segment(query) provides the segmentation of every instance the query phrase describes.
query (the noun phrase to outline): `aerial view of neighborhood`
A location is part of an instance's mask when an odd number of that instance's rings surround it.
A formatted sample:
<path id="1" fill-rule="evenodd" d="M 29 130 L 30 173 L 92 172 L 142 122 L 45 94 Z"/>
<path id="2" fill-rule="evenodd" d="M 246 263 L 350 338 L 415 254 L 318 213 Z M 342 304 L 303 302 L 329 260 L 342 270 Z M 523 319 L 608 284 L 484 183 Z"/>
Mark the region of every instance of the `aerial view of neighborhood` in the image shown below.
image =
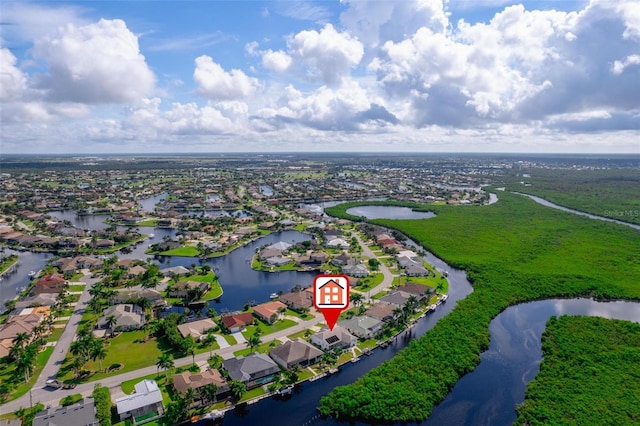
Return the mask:
<path id="1" fill-rule="evenodd" d="M 488 350 L 487 322 L 504 306 L 542 297 L 571 297 L 579 306 L 559 309 L 587 313 L 595 302 L 591 299 L 632 298 L 637 290 L 640 217 L 637 199 L 623 195 L 639 187 L 638 157 L 452 156 L 267 155 L 202 156 L 9 157 L 3 160 L 0 227 L 3 313 L 0 337 L 2 411 L 38 424 L 171 424 L 218 421 L 233 424 L 248 423 L 246 416 L 276 415 L 286 424 L 353 418 L 374 421 L 423 419 L 456 382 L 458 374 L 473 370 L 480 350 Z M 351 289 L 347 306 L 331 329 L 315 305 L 312 281 L 320 273 L 347 277 Z M 581 187 L 587 180 L 592 191 L 609 191 L 600 204 L 619 203 L 620 215 L 602 210 L 599 220 L 579 216 L 589 209 L 589 191 L 569 199 L 562 186 Z M 399 407 L 388 406 L 382 412 L 342 408 L 356 403 L 361 409 L 387 391 L 385 398 L 416 398 Z M 512 409 L 507 418 L 515 420 L 512 391 L 524 399 L 524 384 L 507 380 L 494 386 L 508 389 L 509 399 L 489 402 Z M 610 315 L 640 319 L 637 303 L 599 307 Z M 550 201 L 526 194 L 538 194 L 581 208 L 561 213 Z M 627 325 L 631 347 L 638 344 L 640 328 Z M 543 315 L 534 311 L 532 321 L 547 321 L 554 311 Z M 433 414 L 446 417 L 447 406 L 443 402 Z M 528 370 L 541 356 L 519 366 Z M 599 286 L 598 276 L 610 277 Z M 638 362 L 637 353 L 625 362 Z M 593 258 L 600 259 L 594 273 Z"/>
<path id="2" fill-rule="evenodd" d="M 0 426 L 414 425 L 431 426 L 628 426 L 640 424 L 640 14 L 637 0 L 250 0 L 182 1 L 1 0 L 0 15 Z"/>

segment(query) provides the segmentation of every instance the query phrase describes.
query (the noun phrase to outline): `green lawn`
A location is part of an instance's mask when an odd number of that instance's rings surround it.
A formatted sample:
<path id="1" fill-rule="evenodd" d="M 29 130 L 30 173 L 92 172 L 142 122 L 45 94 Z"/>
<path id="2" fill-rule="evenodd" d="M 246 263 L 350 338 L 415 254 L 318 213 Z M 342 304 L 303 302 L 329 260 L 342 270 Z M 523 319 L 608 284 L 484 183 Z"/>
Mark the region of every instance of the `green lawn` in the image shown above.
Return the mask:
<path id="1" fill-rule="evenodd" d="M 189 281 L 206 282 L 210 284 L 212 288 L 199 300 L 211 300 L 216 299 L 222 296 L 223 290 L 220 284 L 212 271 L 204 275 L 198 274 L 194 275 L 186 276 L 180 279 L 180 281 Z"/>
<path id="2" fill-rule="evenodd" d="M 256 325 L 247 326 L 242 333 L 244 337 L 248 339 L 249 336 L 255 333 L 256 329 L 259 329 L 262 333 L 263 336 L 295 326 L 297 324 L 295 321 L 288 319 L 281 319 L 270 325 L 265 323 L 260 320 L 256 320 Z"/>
<path id="3" fill-rule="evenodd" d="M 303 320 L 308 320 L 313 318 L 313 315 L 309 314 L 310 313 L 302 314 L 291 309 L 287 308 L 285 314 L 290 316 L 294 316 Z"/>
<path id="4" fill-rule="evenodd" d="M 243 402 L 248 400 L 265 394 L 265 392 L 261 386 L 256 388 L 255 388 L 246 392 L 242 397 L 239 402 Z"/>
<path id="5" fill-rule="evenodd" d="M 154 365 L 158 357 L 161 353 L 155 338 L 151 338 L 145 342 L 138 341 L 147 335 L 145 331 L 131 331 L 122 333 L 111 339 L 105 339 L 108 343 L 107 352 L 107 357 L 102 361 L 103 369 L 113 364 L 124 364 L 122 369 L 111 373 L 97 372 L 99 368 L 98 362 L 90 361 L 84 367 L 96 373 L 85 379 L 76 381 L 73 376 L 73 372 L 70 367 L 71 358 L 68 354 L 58 376 L 65 382 L 85 382 L 98 380 L 112 375 L 126 372 L 149 366 Z"/>
<path id="6" fill-rule="evenodd" d="M 190 257 L 194 257 L 199 256 L 200 252 L 195 246 L 182 246 L 184 247 L 179 247 L 175 249 L 170 250 L 159 253 L 160 255 L 173 256 Z"/>
<path id="7" fill-rule="evenodd" d="M 226 340 L 229 345 L 233 345 L 237 344 L 237 341 L 233 335 L 229 334 L 222 334 L 223 338 Z"/>
<path id="8" fill-rule="evenodd" d="M 305 339 L 305 335 L 307 331 L 311 331 L 312 335 L 314 333 L 312 330 L 306 329 L 307 330 L 302 330 L 298 332 L 288 335 L 286 336 L 291 340 L 293 340 L 299 338 Z"/>
<path id="9" fill-rule="evenodd" d="M 62 334 L 64 330 L 64 328 L 53 328 L 49 336 L 48 335 L 48 340 L 49 342 L 53 342 L 58 340 Z"/>
<path id="10" fill-rule="evenodd" d="M 234 356 L 246 356 L 253 352 L 264 353 L 268 353 L 269 351 L 274 345 L 272 344 L 273 340 L 269 340 L 265 341 L 265 338 L 261 338 L 262 342 L 257 348 L 252 350 L 248 347 L 234 352 Z M 276 345 L 282 344 L 280 341 L 276 341 Z"/>

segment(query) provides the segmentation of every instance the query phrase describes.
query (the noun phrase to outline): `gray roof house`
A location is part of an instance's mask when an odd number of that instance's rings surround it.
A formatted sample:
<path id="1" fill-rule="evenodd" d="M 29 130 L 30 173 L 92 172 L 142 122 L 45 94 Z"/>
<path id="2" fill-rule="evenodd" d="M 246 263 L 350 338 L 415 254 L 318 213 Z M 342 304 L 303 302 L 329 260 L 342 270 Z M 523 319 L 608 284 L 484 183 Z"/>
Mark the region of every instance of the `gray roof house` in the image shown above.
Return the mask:
<path id="1" fill-rule="evenodd" d="M 380 301 L 393 305 L 401 307 L 404 306 L 407 301 L 412 294 L 401 291 L 394 291 L 380 298 Z"/>
<path id="2" fill-rule="evenodd" d="M 98 426 L 99 424 L 95 414 L 95 408 L 93 399 L 88 399 L 85 401 L 65 407 L 61 407 L 54 409 L 49 409 L 38 413 L 31 424 L 34 426 L 56 426 L 60 425 L 69 426 Z"/>
<path id="3" fill-rule="evenodd" d="M 108 308 L 103 312 L 103 316 L 99 318 L 97 324 L 98 328 L 107 328 L 107 322 L 109 317 L 113 315 L 115 319 L 114 329 L 126 330 L 139 329 L 145 322 L 144 314 L 142 310 L 138 305 L 132 304 L 121 304 L 119 305 L 115 305 Z"/>
<path id="4" fill-rule="evenodd" d="M 324 353 L 314 346 L 302 340 L 297 339 L 288 341 L 271 349 L 269 354 L 274 361 L 287 370 L 295 365 L 297 365 L 304 367 L 308 366 L 318 361 L 322 355 Z"/>
<path id="5" fill-rule="evenodd" d="M 343 349 L 350 348 L 356 345 L 357 341 L 357 338 L 351 334 L 348 330 L 340 326 L 335 326 L 333 330 L 329 330 L 328 328 L 324 328 L 311 336 L 311 342 L 325 351 L 333 350 L 335 348 L 339 348 Z"/>
<path id="6" fill-rule="evenodd" d="M 173 266 L 175 267 L 164 268 L 159 271 L 161 273 L 166 277 L 168 277 L 174 274 L 181 276 L 189 275 L 191 272 L 188 268 L 181 266 Z"/>
<path id="7" fill-rule="evenodd" d="M 365 265 L 361 264 L 358 264 L 354 265 L 346 265 L 342 267 L 342 273 L 343 273 L 349 276 L 358 277 L 366 277 L 369 273 L 369 271 Z"/>
<path id="8" fill-rule="evenodd" d="M 416 265 L 408 265 L 405 270 L 406 274 L 409 276 L 420 277 L 427 276 L 429 275 L 429 271 L 423 266 L 419 264 L 414 264 Z"/>
<path id="9" fill-rule="evenodd" d="M 116 409 L 121 421 L 131 417 L 135 418 L 146 415 L 150 413 L 156 413 L 156 416 L 144 420 L 148 420 L 162 416 L 164 409 L 162 402 L 162 395 L 157 383 L 153 380 L 146 379 L 139 382 L 134 385 L 135 391 L 133 394 L 115 399 Z"/>
<path id="10" fill-rule="evenodd" d="M 273 381 L 276 375 L 280 373 L 280 369 L 276 363 L 265 354 L 253 353 L 243 357 L 241 356 L 224 360 L 223 365 L 227 371 L 231 379 L 242 381 L 250 389 L 261 385 Z"/>
<path id="11" fill-rule="evenodd" d="M 374 337 L 382 328 L 383 322 L 374 318 L 364 315 L 362 316 L 355 316 L 349 319 L 342 320 L 338 322 L 338 325 L 345 328 L 354 335 L 360 338 L 366 339 Z"/>

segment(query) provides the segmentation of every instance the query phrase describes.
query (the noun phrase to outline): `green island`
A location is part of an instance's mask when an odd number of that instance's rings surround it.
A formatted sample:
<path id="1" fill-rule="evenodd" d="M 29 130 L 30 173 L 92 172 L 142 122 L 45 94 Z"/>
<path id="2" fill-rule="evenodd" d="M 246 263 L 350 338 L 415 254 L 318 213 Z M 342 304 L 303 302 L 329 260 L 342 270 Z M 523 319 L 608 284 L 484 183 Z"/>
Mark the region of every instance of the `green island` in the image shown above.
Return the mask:
<path id="1" fill-rule="evenodd" d="M 436 212 L 436 218 L 416 220 L 374 220 L 370 222 L 400 231 L 454 267 L 465 270 L 474 287 L 474 292 L 459 303 L 451 313 L 439 321 L 434 328 L 391 359 L 351 384 L 337 388 L 320 400 L 320 413 L 342 419 L 378 422 L 422 420 L 429 416 L 434 406 L 444 398 L 463 375 L 473 370 L 480 361 L 480 353 L 489 346 L 489 321 L 509 306 L 528 301 L 553 297 L 592 297 L 600 299 L 640 299 L 640 239 L 637 231 L 624 226 L 590 219 L 539 205 L 526 197 L 505 192 L 500 194 L 500 202 L 487 206 L 443 206 L 427 205 L 415 206 Z M 369 202 L 341 204 L 325 210 L 335 217 L 363 220 L 345 213 L 352 206 L 374 204 Z"/>
<path id="2" fill-rule="evenodd" d="M 610 320 L 598 317 L 581 317 L 564 316 L 550 319 L 542 338 L 543 360 L 538 374 L 528 387 L 525 401 L 517 407 L 518 417 L 515 425 L 615 425 L 636 424 L 640 423 L 640 405 L 638 397 L 640 393 L 640 324 L 628 321 Z"/>

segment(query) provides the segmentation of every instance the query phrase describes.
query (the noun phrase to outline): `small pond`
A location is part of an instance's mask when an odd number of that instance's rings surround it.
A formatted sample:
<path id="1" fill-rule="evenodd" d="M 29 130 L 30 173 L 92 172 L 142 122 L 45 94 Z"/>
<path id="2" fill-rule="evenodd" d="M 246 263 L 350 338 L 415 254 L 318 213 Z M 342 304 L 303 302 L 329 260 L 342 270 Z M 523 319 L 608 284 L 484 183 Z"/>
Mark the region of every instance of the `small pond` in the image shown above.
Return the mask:
<path id="1" fill-rule="evenodd" d="M 407 207 L 387 206 L 360 206 L 348 209 L 346 212 L 351 215 L 356 216 L 362 216 L 368 219 L 377 219 L 381 218 L 390 219 L 421 219 L 432 218 L 436 216 L 433 212 L 423 212 L 415 211 Z"/>

